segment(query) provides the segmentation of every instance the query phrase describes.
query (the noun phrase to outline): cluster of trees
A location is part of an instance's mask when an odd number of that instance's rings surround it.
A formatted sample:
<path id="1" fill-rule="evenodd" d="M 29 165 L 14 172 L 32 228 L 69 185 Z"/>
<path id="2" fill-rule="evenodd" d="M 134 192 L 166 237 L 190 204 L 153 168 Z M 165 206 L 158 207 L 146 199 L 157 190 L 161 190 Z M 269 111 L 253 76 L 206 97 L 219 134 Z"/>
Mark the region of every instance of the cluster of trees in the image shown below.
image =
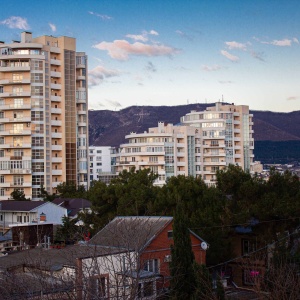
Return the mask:
<path id="1" fill-rule="evenodd" d="M 179 176 L 170 178 L 164 186 L 160 187 L 154 185 L 157 175 L 153 174 L 149 169 L 124 171 L 108 185 L 100 181 L 94 181 L 88 191 L 71 184 L 58 185 L 59 197 L 67 197 L 88 198 L 92 203 L 92 213 L 82 213 L 79 217 L 91 234 L 98 231 L 117 215 L 144 215 L 173 216 L 179 203 L 181 203 L 181 209 L 187 218 L 188 222 L 187 226 L 207 241 L 211 247 L 207 254 L 207 263 L 213 265 L 230 259 L 232 254 L 231 242 L 228 238 L 236 225 L 248 226 L 256 225 L 253 229 L 257 231 L 262 240 L 271 241 L 275 239 L 278 233 L 294 228 L 299 224 L 300 208 L 300 182 L 298 177 L 288 172 L 281 174 L 274 170 L 270 170 L 270 176 L 268 181 L 263 180 L 244 171 L 238 166 L 230 165 L 225 169 L 218 172 L 215 186 L 208 187 L 201 178 Z M 49 194 L 44 198 L 49 200 Z"/>

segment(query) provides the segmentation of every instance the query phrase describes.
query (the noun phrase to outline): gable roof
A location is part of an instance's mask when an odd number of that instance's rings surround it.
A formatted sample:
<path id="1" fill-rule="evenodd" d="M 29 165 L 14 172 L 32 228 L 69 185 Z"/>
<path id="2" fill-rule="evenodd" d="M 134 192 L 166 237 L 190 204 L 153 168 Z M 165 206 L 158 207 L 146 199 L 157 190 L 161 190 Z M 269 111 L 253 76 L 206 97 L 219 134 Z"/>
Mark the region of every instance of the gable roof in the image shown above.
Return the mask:
<path id="1" fill-rule="evenodd" d="M 140 251 L 147 245 L 169 224 L 173 221 L 173 217 L 149 216 L 130 216 L 126 217 L 116 217 L 92 238 L 89 242 L 90 245 L 99 245 L 103 246 L 136 251 Z"/>
<path id="2" fill-rule="evenodd" d="M 77 215 L 80 210 L 91 207 L 91 203 L 89 200 L 82 198 L 56 198 L 51 202 L 59 206 L 66 208 L 68 212 L 68 216 L 71 217 L 73 217 Z"/>
<path id="3" fill-rule="evenodd" d="M 0 211 L 23 211 L 27 212 L 32 210 L 47 203 L 48 202 L 42 201 L 21 201 L 7 200 L 3 200 L 5 201 L 0 201 Z"/>

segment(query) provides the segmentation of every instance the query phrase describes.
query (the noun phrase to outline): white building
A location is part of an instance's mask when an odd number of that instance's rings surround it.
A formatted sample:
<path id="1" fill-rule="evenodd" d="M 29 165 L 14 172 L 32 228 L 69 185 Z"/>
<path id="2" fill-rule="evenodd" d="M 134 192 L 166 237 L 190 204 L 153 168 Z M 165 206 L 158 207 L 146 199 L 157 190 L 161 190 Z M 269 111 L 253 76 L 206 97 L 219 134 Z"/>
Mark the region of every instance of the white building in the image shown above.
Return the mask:
<path id="1" fill-rule="evenodd" d="M 109 146 L 90 146 L 89 149 L 89 166 L 90 178 L 90 182 L 94 180 L 98 180 L 100 176 L 104 175 L 108 175 L 112 174 L 112 159 L 113 161 L 112 150 L 113 148 Z"/>
<path id="2" fill-rule="evenodd" d="M 134 166 L 137 170 L 146 168 L 150 168 L 154 173 L 158 174 L 158 179 L 155 184 L 161 185 L 165 183 L 166 179 L 172 176 L 182 175 L 201 176 L 207 185 L 215 185 L 217 171 L 230 164 L 239 165 L 242 169 L 252 171 L 254 154 L 253 153 L 254 145 L 252 116 L 249 112 L 249 106 L 224 105 L 221 103 L 216 103 L 215 107 L 210 107 L 203 111 L 193 111 L 181 118 L 181 126 L 176 126 L 159 122 L 157 128 L 149 128 L 148 132 L 140 133 L 131 133 L 125 137 L 129 142 L 121 145 L 116 161 L 116 171 L 120 172 L 125 169 L 128 170 Z"/>
<path id="3" fill-rule="evenodd" d="M 34 223 L 46 222 L 56 224 L 62 224 L 62 218 L 67 216 L 67 209 L 52 203 L 53 202 L 37 201 L 15 201 L 8 200 L 0 202 L 0 227 L 2 232 L 5 232 L 9 227 L 22 224 L 24 225 Z"/>

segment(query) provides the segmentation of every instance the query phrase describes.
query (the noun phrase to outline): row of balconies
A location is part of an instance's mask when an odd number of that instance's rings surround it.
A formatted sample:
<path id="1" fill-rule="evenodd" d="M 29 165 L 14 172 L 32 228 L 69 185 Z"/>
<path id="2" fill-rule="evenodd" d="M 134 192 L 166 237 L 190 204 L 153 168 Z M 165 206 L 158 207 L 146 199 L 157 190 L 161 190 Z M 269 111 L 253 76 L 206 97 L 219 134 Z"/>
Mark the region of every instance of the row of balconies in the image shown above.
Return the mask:
<path id="1" fill-rule="evenodd" d="M 16 81 L 17 80 L 3 79 L 1 80 L 0 81 L 0 85 L 10 85 L 25 84 L 30 84 L 31 82 L 31 80 L 29 79 L 23 79 Z"/>

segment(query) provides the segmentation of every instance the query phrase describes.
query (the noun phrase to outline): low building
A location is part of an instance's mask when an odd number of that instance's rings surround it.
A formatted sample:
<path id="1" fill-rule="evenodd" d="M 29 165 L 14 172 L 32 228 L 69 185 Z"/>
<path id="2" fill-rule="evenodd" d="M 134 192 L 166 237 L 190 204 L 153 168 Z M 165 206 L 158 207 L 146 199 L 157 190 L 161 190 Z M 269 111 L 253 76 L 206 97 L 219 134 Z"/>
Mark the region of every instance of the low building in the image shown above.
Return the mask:
<path id="1" fill-rule="evenodd" d="M 0 202 L 0 229 L 2 233 L 7 232 L 11 227 L 16 225 L 33 224 L 45 222 L 50 222 L 54 224 L 62 224 L 62 218 L 67 215 L 67 209 L 50 202 L 40 201 L 15 201 L 7 200 Z"/>
<path id="2" fill-rule="evenodd" d="M 155 299 L 166 292 L 169 286 L 170 276 L 169 264 L 171 260 L 172 231 L 173 217 L 117 217 L 93 237 L 87 244 L 70 246 L 63 249 L 49 249 L 48 247 L 20 252 L 1 257 L 0 276 L 6 276 L 5 286 L 0 287 L 6 294 L 13 290 L 16 296 L 18 292 L 24 294 L 25 287 L 18 282 L 19 278 L 36 278 L 38 282 L 32 285 L 30 292 L 36 295 L 45 294 L 54 294 L 58 296 L 72 295 L 78 299 L 127 299 L 130 295 L 130 299 Z M 199 263 L 205 264 L 207 244 L 191 230 L 190 234 L 195 260 Z M 16 286 L 10 283 L 9 278 L 13 278 L 13 282 Z M 13 275 L 7 277 L 7 273 Z M 41 286 L 41 282 L 46 283 Z M 39 272 L 42 268 L 43 273 Z"/>

